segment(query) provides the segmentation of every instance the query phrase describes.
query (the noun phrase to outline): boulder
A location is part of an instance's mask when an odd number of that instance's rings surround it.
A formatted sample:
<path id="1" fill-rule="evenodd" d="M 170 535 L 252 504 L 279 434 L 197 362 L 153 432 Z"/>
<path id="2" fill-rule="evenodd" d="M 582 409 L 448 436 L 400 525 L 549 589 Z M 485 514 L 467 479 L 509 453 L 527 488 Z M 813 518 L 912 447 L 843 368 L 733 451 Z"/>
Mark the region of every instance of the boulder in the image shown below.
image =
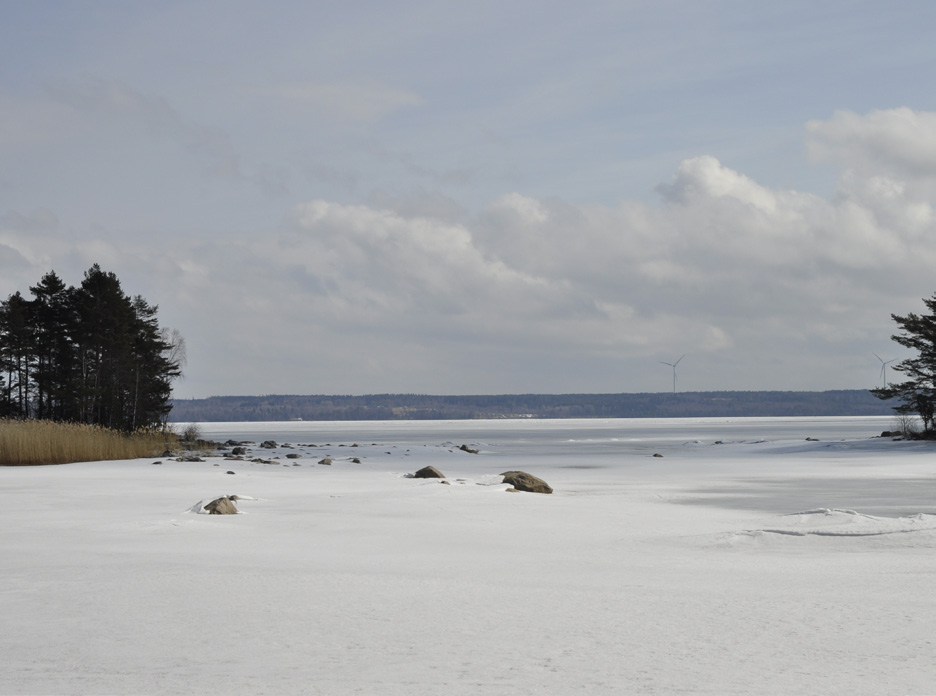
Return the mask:
<path id="1" fill-rule="evenodd" d="M 268 440 L 261 443 L 260 446 L 262 448 L 273 449 L 278 447 L 277 443 L 272 440 Z"/>
<path id="2" fill-rule="evenodd" d="M 510 485 L 518 491 L 522 491 L 538 493 L 550 494 L 554 491 L 546 482 L 541 479 L 526 472 L 520 471 L 509 471 L 501 474 L 503 477 L 503 482 Z"/>
<path id="3" fill-rule="evenodd" d="M 445 475 L 433 466 L 427 466 L 415 472 L 413 476 L 415 478 L 431 478 L 442 479 L 446 478 Z"/>
<path id="4" fill-rule="evenodd" d="M 247 451 L 245 447 L 240 446 L 236 446 L 231 450 L 231 454 L 235 456 L 241 456 L 246 455 Z"/>
<path id="5" fill-rule="evenodd" d="M 297 459 L 301 458 L 301 455 L 297 453 L 290 453 L 286 455 L 287 460 L 288 459 Z"/>
<path id="6" fill-rule="evenodd" d="M 332 459 L 327 457 L 318 461 L 318 464 L 323 465 L 332 465 Z"/>
<path id="7" fill-rule="evenodd" d="M 238 511 L 230 497 L 221 497 L 205 505 L 204 508 L 208 513 L 213 515 L 232 514 L 237 514 Z"/>

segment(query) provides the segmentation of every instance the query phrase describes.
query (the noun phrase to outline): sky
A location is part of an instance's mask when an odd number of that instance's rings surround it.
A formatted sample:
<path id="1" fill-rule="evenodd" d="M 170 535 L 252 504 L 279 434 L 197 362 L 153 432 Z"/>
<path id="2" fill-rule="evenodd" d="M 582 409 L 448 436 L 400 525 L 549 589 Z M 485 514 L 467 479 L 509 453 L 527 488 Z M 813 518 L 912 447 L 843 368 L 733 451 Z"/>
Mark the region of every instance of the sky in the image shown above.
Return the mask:
<path id="1" fill-rule="evenodd" d="M 406 393 L 456 394 L 661 392 L 673 389 L 671 364 L 680 358 L 677 389 L 686 391 L 864 389 L 881 384 L 881 361 L 909 356 L 889 338 L 898 329 L 890 315 L 925 311 L 922 300 L 936 293 L 936 41 L 936 4 L 929 2 L 686 0 L 559 2 L 547 0 L 450 1 L 187 0 L 144 3 L 98 0 L 0 1 L 0 297 L 26 291 L 51 269 L 74 286 L 93 263 L 117 274 L 125 291 L 159 306 L 159 323 L 184 335 L 188 360 L 175 396 Z"/>

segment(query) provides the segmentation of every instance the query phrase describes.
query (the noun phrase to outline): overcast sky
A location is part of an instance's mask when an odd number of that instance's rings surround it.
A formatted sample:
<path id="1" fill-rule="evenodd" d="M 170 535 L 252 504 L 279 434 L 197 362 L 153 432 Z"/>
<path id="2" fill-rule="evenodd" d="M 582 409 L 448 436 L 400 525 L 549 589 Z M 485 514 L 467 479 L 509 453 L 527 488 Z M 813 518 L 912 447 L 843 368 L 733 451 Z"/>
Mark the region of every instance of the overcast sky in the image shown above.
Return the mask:
<path id="1" fill-rule="evenodd" d="M 182 331 L 189 361 L 175 395 L 366 393 L 654 392 L 670 390 L 676 358 L 680 391 L 869 388 L 880 383 L 880 357 L 903 358 L 890 314 L 923 311 L 922 299 L 936 293 L 936 41 L 936 2 L 842 0 L 765 2 L 742 0 L 363 2 L 200 0 L 147 2 L 0 0 L 0 297 L 26 290 L 50 269 L 75 286 L 93 262 L 118 275 L 126 292 L 159 305 L 160 324 Z"/>

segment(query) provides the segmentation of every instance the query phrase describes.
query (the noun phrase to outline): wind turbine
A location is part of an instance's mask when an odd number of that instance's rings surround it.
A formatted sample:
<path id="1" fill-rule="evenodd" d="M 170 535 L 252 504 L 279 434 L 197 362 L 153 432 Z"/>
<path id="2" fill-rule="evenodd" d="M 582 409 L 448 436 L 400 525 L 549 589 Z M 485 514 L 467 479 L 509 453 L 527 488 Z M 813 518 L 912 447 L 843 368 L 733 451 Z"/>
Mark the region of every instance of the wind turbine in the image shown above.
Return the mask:
<path id="1" fill-rule="evenodd" d="M 660 361 L 661 363 L 672 367 L 673 371 L 673 393 L 676 394 L 676 380 L 677 382 L 676 373 L 676 367 L 679 363 L 685 356 L 684 353 L 675 363 L 671 363 Z"/>
<path id="2" fill-rule="evenodd" d="M 883 388 L 887 389 L 886 388 L 886 366 L 891 363 L 895 361 L 896 359 L 885 361 L 879 356 L 875 353 L 872 354 L 882 363 L 881 375 L 883 384 Z"/>

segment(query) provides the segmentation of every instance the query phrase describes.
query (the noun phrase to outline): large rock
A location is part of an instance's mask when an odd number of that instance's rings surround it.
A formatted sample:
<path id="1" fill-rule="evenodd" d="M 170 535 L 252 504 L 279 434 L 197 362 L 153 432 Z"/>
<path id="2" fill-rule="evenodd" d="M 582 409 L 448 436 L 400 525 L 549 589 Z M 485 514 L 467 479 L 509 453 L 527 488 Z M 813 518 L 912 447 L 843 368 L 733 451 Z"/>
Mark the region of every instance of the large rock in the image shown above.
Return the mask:
<path id="1" fill-rule="evenodd" d="M 522 491 L 538 493 L 550 494 L 554 491 L 546 482 L 541 479 L 526 472 L 520 471 L 509 471 L 501 474 L 505 483 L 509 484 L 518 491 Z"/>
<path id="2" fill-rule="evenodd" d="M 238 511 L 230 497 L 221 497 L 205 505 L 204 508 L 210 514 L 215 514 L 219 515 L 226 514 L 237 514 Z"/>
<path id="3" fill-rule="evenodd" d="M 446 478 L 444 474 L 433 466 L 427 466 L 413 473 L 414 478 L 433 478 L 442 479 Z"/>

